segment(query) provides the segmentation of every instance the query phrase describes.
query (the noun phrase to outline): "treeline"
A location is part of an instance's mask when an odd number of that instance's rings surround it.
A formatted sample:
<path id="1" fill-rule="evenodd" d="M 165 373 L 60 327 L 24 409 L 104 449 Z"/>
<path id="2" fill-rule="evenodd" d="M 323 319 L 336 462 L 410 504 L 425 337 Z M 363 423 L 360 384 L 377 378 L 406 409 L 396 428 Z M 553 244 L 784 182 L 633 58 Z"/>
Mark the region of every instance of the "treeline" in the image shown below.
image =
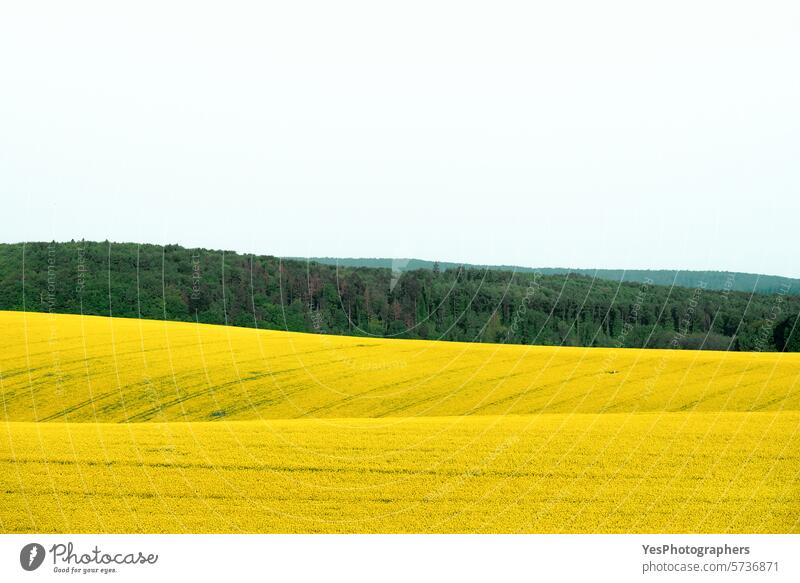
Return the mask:
<path id="1" fill-rule="evenodd" d="M 469 341 L 578 346 L 609 346 L 763 351 L 772 350 L 800 350 L 795 322 L 800 306 L 800 299 L 788 286 L 769 296 L 735 291 L 735 274 L 730 274 L 721 291 L 712 290 L 708 281 L 698 280 L 690 287 L 667 287 L 648 282 L 620 283 L 578 275 L 547 275 L 536 272 L 515 273 L 483 269 L 422 269 L 399 274 L 388 269 L 339 267 L 317 263 L 181 247 L 91 242 L 0 244 L 0 309 L 58 312 L 174 320 L 332 334 Z"/>
<path id="2" fill-rule="evenodd" d="M 597 279 L 604 279 L 616 282 L 630 282 L 639 283 L 650 281 L 657 285 L 692 287 L 699 281 L 705 282 L 708 290 L 729 290 L 763 294 L 782 293 L 788 288 L 800 294 L 800 280 L 779 276 L 723 271 L 594 269 L 560 268 L 545 267 L 538 268 L 504 265 L 481 266 L 477 265 L 462 265 L 450 262 L 439 262 L 415 259 L 367 258 L 343 258 L 318 257 L 310 259 L 316 262 L 347 267 L 378 267 L 403 271 L 410 271 L 420 269 L 433 269 L 444 270 L 465 268 L 476 269 L 485 269 L 526 273 L 535 272 L 545 275 L 583 275 Z"/>

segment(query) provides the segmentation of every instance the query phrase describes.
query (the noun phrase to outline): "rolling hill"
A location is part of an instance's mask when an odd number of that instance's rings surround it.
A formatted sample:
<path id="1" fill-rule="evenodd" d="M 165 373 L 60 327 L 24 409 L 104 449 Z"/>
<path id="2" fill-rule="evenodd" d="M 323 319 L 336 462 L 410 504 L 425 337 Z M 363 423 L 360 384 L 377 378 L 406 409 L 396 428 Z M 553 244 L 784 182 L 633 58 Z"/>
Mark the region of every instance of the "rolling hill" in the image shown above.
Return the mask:
<path id="1" fill-rule="evenodd" d="M 7 532 L 800 532 L 800 354 L 526 346 L 347 337 L 150 320 L 0 311 L 0 391 L 4 424 L 0 424 L 0 488 L 4 493 L 0 527 Z"/>
<path id="2" fill-rule="evenodd" d="M 358 338 L 131 319 L 0 312 L 4 418 L 13 421 L 120 422 L 324 418 L 365 418 L 566 413 L 800 410 L 800 354 L 714 352 L 524 346 Z"/>

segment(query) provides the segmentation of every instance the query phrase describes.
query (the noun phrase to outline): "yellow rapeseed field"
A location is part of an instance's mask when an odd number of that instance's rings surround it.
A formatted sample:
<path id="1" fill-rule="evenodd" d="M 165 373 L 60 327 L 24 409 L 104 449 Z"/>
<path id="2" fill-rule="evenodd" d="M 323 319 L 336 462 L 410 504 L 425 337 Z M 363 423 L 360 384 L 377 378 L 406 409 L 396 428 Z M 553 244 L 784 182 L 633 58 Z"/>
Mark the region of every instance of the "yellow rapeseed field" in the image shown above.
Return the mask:
<path id="1" fill-rule="evenodd" d="M 355 338 L 152 321 L 0 311 L 0 416 L 0 529 L 5 532 L 800 532 L 800 354 L 743 353 L 517 346 Z"/>

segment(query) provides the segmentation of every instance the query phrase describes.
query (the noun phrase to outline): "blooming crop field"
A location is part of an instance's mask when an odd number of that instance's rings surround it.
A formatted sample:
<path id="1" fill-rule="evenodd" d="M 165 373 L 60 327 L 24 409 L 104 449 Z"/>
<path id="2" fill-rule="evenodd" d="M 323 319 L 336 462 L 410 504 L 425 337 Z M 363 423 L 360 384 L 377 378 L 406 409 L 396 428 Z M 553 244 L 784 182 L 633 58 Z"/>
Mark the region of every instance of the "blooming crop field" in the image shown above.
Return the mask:
<path id="1" fill-rule="evenodd" d="M 800 354 L 539 347 L 338 337 L 167 322 L 0 311 L 0 416 L 0 528 L 5 532 L 800 532 Z"/>

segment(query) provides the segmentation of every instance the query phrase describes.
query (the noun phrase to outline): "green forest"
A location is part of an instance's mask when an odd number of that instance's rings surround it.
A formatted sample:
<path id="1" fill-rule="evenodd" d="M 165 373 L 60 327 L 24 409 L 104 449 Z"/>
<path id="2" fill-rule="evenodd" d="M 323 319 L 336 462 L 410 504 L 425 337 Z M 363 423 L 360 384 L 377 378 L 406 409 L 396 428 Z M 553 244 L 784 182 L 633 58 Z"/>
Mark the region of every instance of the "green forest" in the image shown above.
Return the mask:
<path id="1" fill-rule="evenodd" d="M 313 257 L 309 260 L 321 263 L 346 267 L 378 267 L 403 271 L 409 271 L 421 269 L 437 269 L 442 270 L 467 268 L 472 269 L 485 269 L 525 273 L 535 272 L 545 275 L 582 275 L 619 282 L 644 282 L 648 280 L 657 285 L 692 287 L 699 281 L 705 282 L 710 290 L 730 290 L 768 294 L 789 290 L 800 291 L 800 280 L 780 276 L 723 271 L 657 270 L 585 269 L 544 267 L 539 268 L 505 265 L 490 265 L 486 266 L 414 259 Z"/>
<path id="2" fill-rule="evenodd" d="M 664 286 L 646 276 L 638 282 L 604 280 L 576 273 L 556 274 L 534 271 L 517 272 L 486 268 L 433 266 L 397 273 L 388 268 L 337 266 L 316 262 L 202 249 L 123 243 L 73 241 L 65 243 L 0 244 L 0 309 L 175 320 L 328 334 L 524 344 L 764 351 L 800 351 L 796 323 L 800 302 L 788 283 L 769 294 L 737 291 L 736 274 L 688 282 L 686 287 Z"/>

